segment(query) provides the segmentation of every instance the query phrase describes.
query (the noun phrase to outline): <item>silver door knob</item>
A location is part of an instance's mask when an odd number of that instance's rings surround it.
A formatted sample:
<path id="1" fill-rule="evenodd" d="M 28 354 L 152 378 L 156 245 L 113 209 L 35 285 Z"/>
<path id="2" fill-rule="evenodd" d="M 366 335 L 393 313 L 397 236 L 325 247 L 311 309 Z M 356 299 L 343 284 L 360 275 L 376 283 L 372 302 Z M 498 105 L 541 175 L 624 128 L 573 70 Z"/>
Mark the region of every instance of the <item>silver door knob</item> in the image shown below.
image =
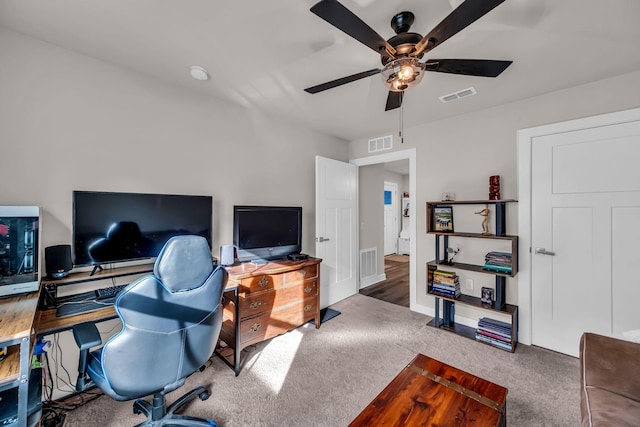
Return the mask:
<path id="1" fill-rule="evenodd" d="M 329 238 L 319 237 L 317 237 L 316 240 L 316 242 L 325 242 L 330 240 Z"/>
<path id="2" fill-rule="evenodd" d="M 548 251 L 544 248 L 536 247 L 538 248 L 535 248 L 535 254 L 553 256 L 555 256 L 555 252 L 551 251 Z"/>

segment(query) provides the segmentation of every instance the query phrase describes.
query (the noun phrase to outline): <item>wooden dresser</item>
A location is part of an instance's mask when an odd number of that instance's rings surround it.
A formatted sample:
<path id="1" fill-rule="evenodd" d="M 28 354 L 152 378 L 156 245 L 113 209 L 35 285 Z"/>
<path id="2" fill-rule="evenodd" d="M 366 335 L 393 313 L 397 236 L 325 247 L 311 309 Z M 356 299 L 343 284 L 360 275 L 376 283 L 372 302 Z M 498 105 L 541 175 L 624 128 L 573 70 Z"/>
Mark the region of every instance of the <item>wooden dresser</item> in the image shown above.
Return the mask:
<path id="1" fill-rule="evenodd" d="M 320 309 L 319 305 L 320 269 L 321 259 L 310 258 L 302 261 L 277 261 L 259 265 L 244 263 L 227 268 L 229 279 L 223 299 L 224 309 L 223 324 L 219 339 L 225 343 L 218 347 L 217 352 L 234 370 L 237 376 L 240 370 L 240 352 L 245 347 L 279 335 L 300 326 L 313 319 L 316 327 L 320 328 Z"/>

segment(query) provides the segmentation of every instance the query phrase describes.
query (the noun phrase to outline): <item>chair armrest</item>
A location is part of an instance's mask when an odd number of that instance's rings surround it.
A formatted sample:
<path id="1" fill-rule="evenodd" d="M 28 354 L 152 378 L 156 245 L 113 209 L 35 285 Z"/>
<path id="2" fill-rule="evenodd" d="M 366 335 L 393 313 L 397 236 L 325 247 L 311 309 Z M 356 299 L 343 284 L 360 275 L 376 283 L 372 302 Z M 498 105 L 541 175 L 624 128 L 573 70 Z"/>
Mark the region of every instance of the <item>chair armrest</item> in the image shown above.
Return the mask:
<path id="1" fill-rule="evenodd" d="M 100 335 L 97 328 L 94 323 L 84 323 L 73 326 L 73 333 L 76 343 L 80 349 L 78 369 L 78 377 L 76 383 L 76 391 L 83 391 L 89 387 L 94 385 L 92 381 L 86 375 L 88 355 L 90 348 L 100 345 L 102 342 Z"/>
<path id="2" fill-rule="evenodd" d="M 73 333 L 76 343 L 81 351 L 86 350 L 99 345 L 102 343 L 98 330 L 94 323 L 84 323 L 73 326 Z"/>

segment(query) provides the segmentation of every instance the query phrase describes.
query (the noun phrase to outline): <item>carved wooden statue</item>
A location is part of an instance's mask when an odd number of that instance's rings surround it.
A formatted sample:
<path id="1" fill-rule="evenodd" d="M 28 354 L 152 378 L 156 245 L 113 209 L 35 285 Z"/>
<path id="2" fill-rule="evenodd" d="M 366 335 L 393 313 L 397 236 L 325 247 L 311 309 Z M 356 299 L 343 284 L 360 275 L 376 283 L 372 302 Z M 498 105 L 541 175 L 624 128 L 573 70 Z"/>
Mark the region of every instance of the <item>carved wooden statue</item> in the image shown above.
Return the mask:
<path id="1" fill-rule="evenodd" d="M 482 224 L 482 235 L 490 235 L 489 228 L 489 219 L 490 209 L 488 208 L 488 204 L 485 204 L 485 208 L 480 211 L 474 213 L 480 215 L 483 217 Z"/>

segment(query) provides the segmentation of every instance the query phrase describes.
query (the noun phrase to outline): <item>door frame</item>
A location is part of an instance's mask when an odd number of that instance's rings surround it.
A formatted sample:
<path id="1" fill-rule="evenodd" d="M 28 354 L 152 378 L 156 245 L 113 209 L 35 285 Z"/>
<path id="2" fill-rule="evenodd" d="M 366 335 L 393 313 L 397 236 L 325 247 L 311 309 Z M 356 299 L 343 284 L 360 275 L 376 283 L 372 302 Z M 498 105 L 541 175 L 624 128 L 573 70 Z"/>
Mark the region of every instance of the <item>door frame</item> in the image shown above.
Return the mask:
<path id="1" fill-rule="evenodd" d="M 636 121 L 640 121 L 640 108 L 627 110 L 529 128 L 519 130 L 517 134 L 517 159 L 519 204 L 518 213 L 519 259 L 518 275 L 519 341 L 524 344 L 531 345 L 532 324 L 531 269 L 532 260 L 531 241 L 531 218 L 532 214 L 531 187 L 532 183 L 531 170 L 532 145 L 534 138 L 544 136 L 618 124 Z"/>
<path id="2" fill-rule="evenodd" d="M 358 167 L 408 159 L 409 161 L 409 193 L 410 197 L 409 212 L 410 218 L 414 219 L 410 223 L 410 263 L 409 267 L 410 277 L 409 283 L 410 289 L 410 310 L 426 314 L 424 307 L 417 304 L 417 257 L 416 208 L 416 183 L 417 179 L 416 174 L 416 148 L 412 148 L 349 160 L 350 162 Z M 356 243 L 359 254 L 360 249 L 359 238 L 359 226 L 356 229 Z M 360 221 L 360 214 L 358 205 L 357 212 L 358 221 Z M 358 181 L 357 192 L 359 198 L 359 183 Z M 358 279 L 358 289 L 360 286 L 359 277 Z"/>

